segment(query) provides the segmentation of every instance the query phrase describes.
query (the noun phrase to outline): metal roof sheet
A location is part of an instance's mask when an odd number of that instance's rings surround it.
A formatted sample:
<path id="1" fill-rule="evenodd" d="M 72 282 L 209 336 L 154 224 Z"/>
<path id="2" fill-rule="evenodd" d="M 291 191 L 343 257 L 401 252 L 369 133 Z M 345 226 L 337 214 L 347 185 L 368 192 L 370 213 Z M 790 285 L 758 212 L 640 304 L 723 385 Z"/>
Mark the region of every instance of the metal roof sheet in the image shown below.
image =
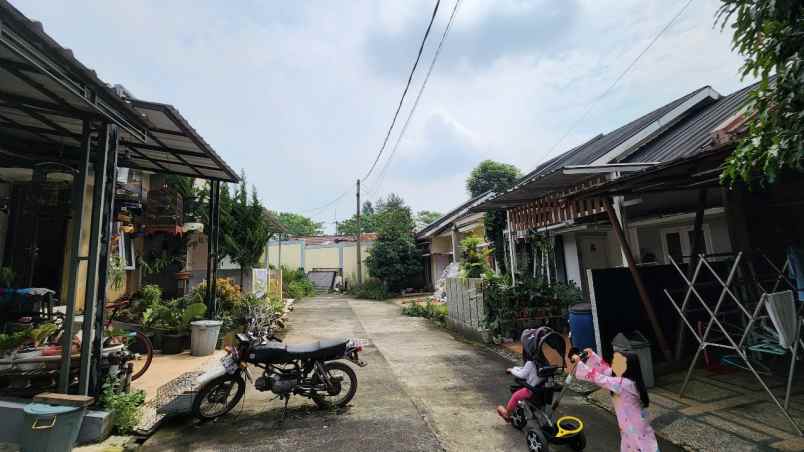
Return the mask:
<path id="1" fill-rule="evenodd" d="M 724 121 L 746 106 L 750 99 L 750 93 L 757 85 L 753 84 L 723 97 L 712 104 L 702 109 L 696 114 L 686 118 L 658 137 L 635 149 L 629 154 L 618 160 L 620 162 L 666 162 L 679 158 L 694 155 L 706 149 L 710 144 L 713 130 Z"/>
<path id="2" fill-rule="evenodd" d="M 496 195 L 479 206 L 475 206 L 473 210 L 484 210 L 502 208 L 528 200 L 533 200 L 544 194 L 581 181 L 590 177 L 589 175 L 573 175 L 563 174 L 561 170 L 566 166 L 585 165 L 591 164 L 619 146 L 635 137 L 639 138 L 639 133 L 647 130 L 678 107 L 706 91 L 714 91 L 708 86 L 704 86 L 640 117 L 606 134 L 601 134 L 578 146 L 540 165 L 533 171 L 524 177 L 509 191 Z M 646 136 L 641 142 L 650 140 L 676 125 L 680 119 L 676 119 L 659 125 L 657 129 Z M 707 105 L 716 99 L 711 97 L 707 97 L 697 104 Z M 692 110 L 682 112 L 680 118 L 690 117 Z"/>
<path id="3" fill-rule="evenodd" d="M 172 105 L 132 99 L 124 95 L 122 87 L 111 87 L 74 57 L 72 51 L 64 48 L 44 32 L 41 23 L 30 20 L 5 0 L 0 0 L 0 133 L 0 146 L 18 155 L 43 156 L 56 154 L 68 160 L 75 159 L 82 140 L 84 120 L 116 123 L 120 128 L 119 165 L 159 172 L 235 182 L 239 180 L 237 175 Z"/>

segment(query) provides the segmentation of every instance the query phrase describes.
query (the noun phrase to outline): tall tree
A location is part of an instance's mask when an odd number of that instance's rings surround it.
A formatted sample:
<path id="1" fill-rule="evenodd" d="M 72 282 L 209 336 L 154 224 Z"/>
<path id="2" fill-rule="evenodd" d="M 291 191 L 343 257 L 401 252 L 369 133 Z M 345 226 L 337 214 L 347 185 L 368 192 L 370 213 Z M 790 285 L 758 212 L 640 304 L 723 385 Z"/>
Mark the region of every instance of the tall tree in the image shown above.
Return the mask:
<path id="1" fill-rule="evenodd" d="M 787 168 L 801 171 L 804 167 L 804 3 L 800 0 L 722 0 L 722 5 L 717 14 L 717 18 L 724 27 L 734 18 L 731 26 L 734 30 L 733 45 L 745 58 L 742 75 L 760 76 L 760 83 L 753 93 L 747 134 L 727 162 L 722 177 L 725 182 L 730 183 L 741 180 L 749 183 L 757 177 L 764 182 L 773 182 L 780 171 Z"/>
<path id="2" fill-rule="evenodd" d="M 245 271 L 253 268 L 258 265 L 263 254 L 264 248 L 271 236 L 277 231 L 257 195 L 256 188 L 252 187 L 250 199 L 247 189 L 245 174 L 243 174 L 238 188 L 229 207 L 230 211 L 231 224 L 227 226 L 231 228 L 228 233 L 223 236 L 223 249 L 233 262 L 237 263 L 240 268 L 240 283 L 243 284 Z M 221 196 L 222 202 L 220 206 L 224 207 L 223 196 Z"/>
<path id="3" fill-rule="evenodd" d="M 409 281 L 421 271 L 421 255 L 415 244 L 414 233 L 415 223 L 410 209 L 398 195 L 391 194 L 382 203 L 378 203 L 376 214 L 378 238 L 371 249 L 367 261 L 368 270 L 372 276 L 382 281 L 388 290 L 395 292 L 405 288 Z"/>
<path id="4" fill-rule="evenodd" d="M 484 160 L 470 174 L 466 181 L 467 189 L 473 198 L 489 191 L 499 193 L 513 187 L 520 176 L 520 171 L 513 165 L 496 162 L 489 160 Z M 484 220 L 486 235 L 487 239 L 493 244 L 493 250 L 495 261 L 502 271 L 506 271 L 503 230 L 505 229 L 506 218 L 504 210 L 486 212 Z"/>
<path id="5" fill-rule="evenodd" d="M 361 227 L 362 233 L 377 232 L 377 224 L 376 220 L 377 216 L 377 212 L 374 206 L 370 201 L 365 201 L 361 209 Z M 337 224 L 336 233 L 340 235 L 357 235 L 357 224 L 356 215 L 352 215 L 352 217 L 341 221 Z"/>
<path id="6" fill-rule="evenodd" d="M 323 223 L 319 222 L 316 222 L 309 218 L 299 214 L 287 212 L 282 212 L 277 215 L 279 221 L 284 227 L 288 235 L 293 236 L 308 236 L 323 235 Z"/>
<path id="7" fill-rule="evenodd" d="M 500 192 L 513 186 L 520 176 L 520 172 L 515 166 L 490 160 L 485 160 L 480 163 L 470 174 L 466 182 L 466 188 L 472 197 L 478 196 L 488 191 Z"/>
<path id="8" fill-rule="evenodd" d="M 441 218 L 443 214 L 434 211 L 422 210 L 417 213 L 415 219 L 416 227 L 417 232 L 430 224 Z"/>

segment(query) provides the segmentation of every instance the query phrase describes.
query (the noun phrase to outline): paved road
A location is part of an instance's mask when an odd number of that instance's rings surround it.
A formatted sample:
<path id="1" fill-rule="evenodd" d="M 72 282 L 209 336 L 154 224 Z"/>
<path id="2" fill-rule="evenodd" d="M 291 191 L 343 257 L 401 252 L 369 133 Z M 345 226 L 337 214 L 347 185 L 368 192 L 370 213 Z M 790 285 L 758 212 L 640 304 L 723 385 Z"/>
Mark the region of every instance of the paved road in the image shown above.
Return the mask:
<path id="1" fill-rule="evenodd" d="M 317 411 L 311 401 L 297 397 L 291 400 L 291 415 L 281 426 L 277 422 L 281 413 L 279 401 L 269 402 L 270 395 L 249 388 L 243 408 L 215 423 L 200 425 L 189 419 L 179 419 L 161 429 L 144 444 L 144 450 L 178 450 L 425 451 L 437 450 L 460 451 L 507 451 L 526 450 L 523 434 L 502 422 L 494 411 L 494 406 L 507 400 L 509 379 L 503 372 L 510 362 L 495 354 L 462 341 L 425 320 L 401 316 L 398 307 L 389 303 L 329 297 L 302 301 L 291 315 L 286 341 L 290 342 L 322 337 L 355 336 L 369 341 L 361 357 L 370 365 L 357 371 L 359 382 L 358 393 L 350 407 L 341 412 Z M 589 440 L 587 451 L 617 451 L 619 441 L 617 423 L 611 415 L 574 397 L 565 397 L 562 410 L 584 419 Z M 680 450 L 662 443 L 662 451 Z"/>

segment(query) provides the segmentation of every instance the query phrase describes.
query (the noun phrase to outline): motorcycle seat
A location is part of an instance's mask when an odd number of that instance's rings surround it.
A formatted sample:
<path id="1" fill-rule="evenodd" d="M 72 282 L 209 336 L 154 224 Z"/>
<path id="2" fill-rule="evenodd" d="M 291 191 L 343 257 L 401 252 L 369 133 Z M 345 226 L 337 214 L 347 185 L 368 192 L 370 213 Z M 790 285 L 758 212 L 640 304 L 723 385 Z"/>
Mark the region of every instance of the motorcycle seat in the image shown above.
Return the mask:
<path id="1" fill-rule="evenodd" d="M 348 339 L 326 339 L 307 343 L 293 344 L 287 344 L 287 352 L 293 359 L 324 359 L 336 356 L 342 356 L 345 352 Z"/>
<path id="2" fill-rule="evenodd" d="M 269 342 L 267 343 L 258 345 L 252 348 L 251 352 L 249 354 L 249 361 L 260 363 L 277 362 L 283 362 L 287 360 L 287 348 L 285 344 L 280 342 Z"/>
<path id="3" fill-rule="evenodd" d="M 251 351 L 249 355 L 249 361 L 261 363 L 278 363 L 287 362 L 299 359 L 324 360 L 342 356 L 345 352 L 348 341 L 348 339 L 331 339 L 297 344 L 286 344 L 279 342 L 271 342 L 255 346 Z"/>

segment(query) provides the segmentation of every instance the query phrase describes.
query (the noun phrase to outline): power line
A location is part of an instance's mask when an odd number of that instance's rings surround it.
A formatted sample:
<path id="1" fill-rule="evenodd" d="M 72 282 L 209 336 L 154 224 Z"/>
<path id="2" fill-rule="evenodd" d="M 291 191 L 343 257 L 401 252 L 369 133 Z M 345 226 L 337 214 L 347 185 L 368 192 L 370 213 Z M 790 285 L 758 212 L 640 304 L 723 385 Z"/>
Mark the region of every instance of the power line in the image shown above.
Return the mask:
<path id="1" fill-rule="evenodd" d="M 327 208 L 331 206 L 341 200 L 345 196 L 350 192 L 344 190 L 341 194 L 331 201 L 325 204 L 315 208 L 298 211 L 298 213 L 318 212 Z"/>
<path id="2" fill-rule="evenodd" d="M 370 176 L 383 153 L 386 147 L 391 134 L 403 104 L 406 95 L 408 91 L 416 69 L 421 58 L 425 44 L 427 40 L 440 5 L 440 0 L 437 0 L 435 5 L 428 25 L 419 48 L 416 59 L 410 73 L 406 84 L 389 128 L 384 139 L 381 147 L 374 161 L 366 174 L 361 180 L 365 180 Z"/>
<path id="3" fill-rule="evenodd" d="M 591 111 L 595 104 L 609 93 L 624 77 L 659 39 L 677 20 L 694 0 L 688 0 L 678 12 L 674 16 L 658 33 L 649 43 L 602 94 L 592 100 L 587 108 L 579 118 L 574 122 L 554 145 L 547 151 L 547 156 L 551 155 L 554 150 L 565 140 L 586 117 Z"/>
<path id="4" fill-rule="evenodd" d="M 427 72 L 410 111 L 391 152 L 386 162 L 377 178 L 377 181 L 369 196 L 373 196 L 377 194 L 383 181 L 384 174 L 390 165 L 393 158 L 416 110 L 423 93 L 425 89 L 448 34 L 451 28 L 461 0 L 456 0 L 451 12 L 448 23 L 445 28 L 438 45 L 434 53 Z"/>
<path id="5" fill-rule="evenodd" d="M 437 0 L 435 5 L 428 25 L 419 48 L 416 59 L 410 73 L 398 105 L 389 128 L 377 156 L 363 179 L 364 180 L 370 176 L 383 153 L 396 122 L 398 116 L 411 83 L 416 69 L 421 58 L 422 53 L 440 5 L 440 0 Z M 334 204 L 342 199 L 349 191 L 345 191 L 331 201 L 318 207 L 301 211 L 298 213 L 318 212 Z"/>

